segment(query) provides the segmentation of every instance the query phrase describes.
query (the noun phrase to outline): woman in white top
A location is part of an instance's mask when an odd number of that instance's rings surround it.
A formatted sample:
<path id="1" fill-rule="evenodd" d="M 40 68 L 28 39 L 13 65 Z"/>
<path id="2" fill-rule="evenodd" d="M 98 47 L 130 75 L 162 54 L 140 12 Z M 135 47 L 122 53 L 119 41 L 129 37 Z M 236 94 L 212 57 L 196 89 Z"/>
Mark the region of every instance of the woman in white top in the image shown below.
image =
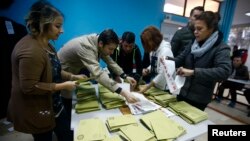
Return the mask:
<path id="1" fill-rule="evenodd" d="M 145 28 L 143 32 L 141 34 L 141 40 L 143 47 L 145 51 L 150 53 L 150 65 L 148 68 L 144 69 L 143 68 L 142 76 L 151 75 L 151 82 L 145 87 L 140 90 L 142 93 L 149 89 L 150 87 L 154 86 L 162 90 L 168 90 L 168 88 L 166 80 L 163 72 L 163 68 L 161 62 L 160 63 L 160 58 L 167 56 L 173 57 L 173 54 L 171 50 L 171 46 L 170 43 L 163 40 L 163 36 L 157 28 L 153 26 L 148 26 L 150 27 Z M 170 73 L 173 75 L 174 71 Z"/>

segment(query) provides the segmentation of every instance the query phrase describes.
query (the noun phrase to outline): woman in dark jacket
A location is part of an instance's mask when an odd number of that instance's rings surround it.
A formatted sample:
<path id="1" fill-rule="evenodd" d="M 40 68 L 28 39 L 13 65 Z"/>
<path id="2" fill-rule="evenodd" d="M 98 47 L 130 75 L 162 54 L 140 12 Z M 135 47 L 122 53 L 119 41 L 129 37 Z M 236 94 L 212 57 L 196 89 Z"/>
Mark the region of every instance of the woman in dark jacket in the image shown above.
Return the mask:
<path id="1" fill-rule="evenodd" d="M 211 101 L 214 88 L 217 81 L 225 80 L 229 77 L 231 70 L 230 49 L 228 45 L 223 42 L 222 34 L 218 30 L 219 15 L 214 13 L 210 11 L 206 11 L 201 14 L 195 21 L 195 29 L 194 33 L 195 37 L 195 40 L 191 46 L 187 48 L 175 59 L 177 70 L 177 74 L 186 77 L 185 83 L 177 97 L 178 101 L 183 100 L 196 107 L 204 111 L 207 105 Z"/>

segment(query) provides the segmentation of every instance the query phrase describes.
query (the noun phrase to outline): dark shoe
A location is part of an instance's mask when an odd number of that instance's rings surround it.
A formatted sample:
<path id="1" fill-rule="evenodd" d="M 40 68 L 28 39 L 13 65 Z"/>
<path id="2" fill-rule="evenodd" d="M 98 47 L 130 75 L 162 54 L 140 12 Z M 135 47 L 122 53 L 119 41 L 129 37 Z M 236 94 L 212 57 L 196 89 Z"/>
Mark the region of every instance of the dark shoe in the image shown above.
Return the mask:
<path id="1" fill-rule="evenodd" d="M 222 102 L 221 101 L 221 97 L 220 99 L 217 95 L 215 98 L 215 101 L 218 103 Z"/>
<path id="2" fill-rule="evenodd" d="M 247 116 L 250 117 L 250 111 L 249 111 Z"/>
<path id="3" fill-rule="evenodd" d="M 236 103 L 231 101 L 228 105 L 228 107 L 234 108 Z"/>

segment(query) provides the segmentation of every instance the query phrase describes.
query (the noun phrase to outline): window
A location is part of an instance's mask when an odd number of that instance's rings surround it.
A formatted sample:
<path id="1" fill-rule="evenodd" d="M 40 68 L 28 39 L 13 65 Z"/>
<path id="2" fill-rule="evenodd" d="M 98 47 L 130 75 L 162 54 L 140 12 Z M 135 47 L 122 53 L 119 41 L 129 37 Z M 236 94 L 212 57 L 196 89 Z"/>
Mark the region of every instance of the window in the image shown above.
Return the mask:
<path id="1" fill-rule="evenodd" d="M 203 0 L 187 0 L 185 11 L 185 17 L 189 17 L 190 15 L 191 10 L 195 7 L 198 6 L 202 6 L 203 4 Z"/>
<path id="2" fill-rule="evenodd" d="M 188 17 L 190 16 L 190 13 L 191 9 L 197 6 L 203 6 L 205 10 L 205 11 L 209 11 L 218 12 L 219 10 L 220 2 L 217 0 L 165 0 L 164 8 L 164 12 L 178 15 Z"/>
<path id="3" fill-rule="evenodd" d="M 205 10 L 208 11 L 218 12 L 219 10 L 219 2 L 212 0 L 206 0 L 205 3 Z"/>
<path id="4" fill-rule="evenodd" d="M 164 8 L 164 12 L 169 13 L 175 14 L 178 15 L 183 15 L 184 11 L 184 8 L 185 0 L 166 0 L 165 3 Z"/>

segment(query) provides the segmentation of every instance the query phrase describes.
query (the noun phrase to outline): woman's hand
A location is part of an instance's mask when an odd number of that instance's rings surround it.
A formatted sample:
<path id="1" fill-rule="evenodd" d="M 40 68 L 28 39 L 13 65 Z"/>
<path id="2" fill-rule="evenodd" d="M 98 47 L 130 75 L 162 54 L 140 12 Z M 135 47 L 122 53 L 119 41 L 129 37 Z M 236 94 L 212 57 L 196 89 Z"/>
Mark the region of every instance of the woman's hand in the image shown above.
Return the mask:
<path id="1" fill-rule="evenodd" d="M 190 76 L 194 75 L 194 70 L 188 69 L 181 67 L 177 69 L 177 75 L 184 76 L 182 77 Z"/>
<path id="2" fill-rule="evenodd" d="M 150 70 L 146 68 L 142 70 L 142 76 L 147 76 L 150 72 L 148 71 Z"/>
<path id="3" fill-rule="evenodd" d="M 131 85 L 134 89 L 137 84 L 137 82 L 134 78 L 127 76 L 126 79 Z"/>
<path id="4" fill-rule="evenodd" d="M 122 90 L 122 92 L 120 94 L 125 97 L 126 101 L 129 103 L 133 103 L 138 102 L 138 101 L 135 96 L 131 93 L 125 90 Z"/>
<path id="5" fill-rule="evenodd" d="M 154 86 L 154 82 L 152 81 L 148 84 L 144 85 L 139 88 L 139 93 L 143 93 L 149 89 L 153 86 Z"/>
<path id="6" fill-rule="evenodd" d="M 65 90 L 72 91 L 76 89 L 76 84 L 77 86 L 76 81 L 66 81 L 62 83 L 58 83 L 55 85 L 55 89 L 56 91 L 59 90 Z"/>
<path id="7" fill-rule="evenodd" d="M 64 85 L 64 89 L 71 91 L 76 89 L 76 81 L 67 81 L 63 83 Z"/>

